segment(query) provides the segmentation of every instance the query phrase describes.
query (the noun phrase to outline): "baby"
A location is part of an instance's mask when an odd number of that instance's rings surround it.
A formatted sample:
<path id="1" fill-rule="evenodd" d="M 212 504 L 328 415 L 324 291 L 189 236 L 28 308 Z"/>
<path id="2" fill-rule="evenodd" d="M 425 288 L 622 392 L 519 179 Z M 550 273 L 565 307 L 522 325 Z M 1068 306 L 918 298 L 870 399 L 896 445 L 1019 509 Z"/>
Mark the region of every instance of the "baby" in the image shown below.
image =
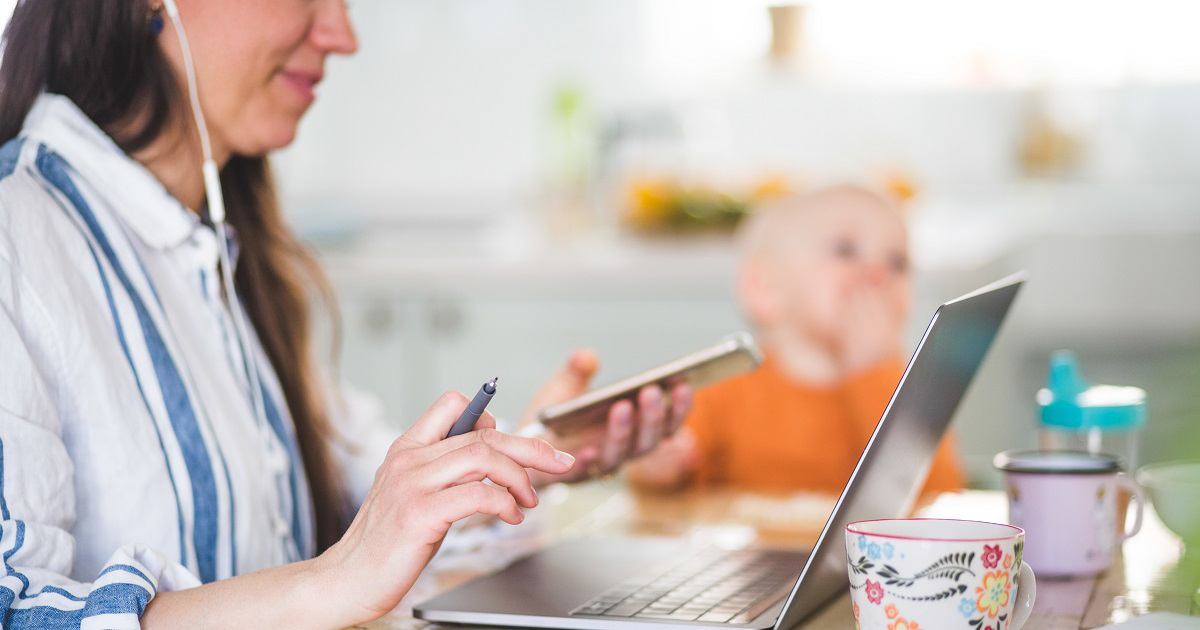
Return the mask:
<path id="1" fill-rule="evenodd" d="M 668 489 L 695 483 L 727 484 L 758 491 L 808 491 L 833 494 L 841 492 L 902 374 L 904 367 L 903 333 L 911 305 L 907 230 L 899 207 L 863 186 L 842 185 L 768 203 L 752 215 L 738 233 L 742 256 L 737 281 L 738 298 L 764 352 L 764 362 L 757 370 L 697 391 L 690 416 L 681 430 L 629 469 L 629 481 L 641 487 Z M 926 493 L 959 488 L 963 479 L 948 437 L 938 450 L 925 488 Z"/>

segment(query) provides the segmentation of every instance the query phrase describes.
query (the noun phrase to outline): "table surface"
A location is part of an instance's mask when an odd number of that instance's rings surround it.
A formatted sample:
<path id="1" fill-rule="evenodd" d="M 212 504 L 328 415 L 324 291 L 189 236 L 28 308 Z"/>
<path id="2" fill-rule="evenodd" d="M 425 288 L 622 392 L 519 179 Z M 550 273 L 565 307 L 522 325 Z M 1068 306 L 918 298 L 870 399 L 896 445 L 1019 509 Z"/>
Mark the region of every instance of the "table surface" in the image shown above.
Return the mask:
<path id="1" fill-rule="evenodd" d="M 515 527 L 493 522 L 457 528 L 407 598 L 388 616 L 360 628 L 375 630 L 433 630 L 444 627 L 411 618 L 411 605 L 473 577 L 492 571 L 555 540 L 630 534 L 680 536 L 723 543 L 811 544 L 816 541 L 835 498 L 808 494 L 766 495 L 729 491 L 686 492 L 673 495 L 655 495 L 633 492 L 612 481 L 542 489 L 542 505 L 530 512 L 524 524 Z M 1097 577 L 1069 579 L 1038 579 L 1035 609 L 1024 630 L 1071 630 L 1096 628 L 1156 611 L 1190 614 L 1200 581 L 1200 554 L 1185 554 L 1182 543 L 1148 509 L 1142 531 L 1124 543 L 1122 553 L 1112 568 Z M 970 491 L 944 495 L 920 511 L 919 516 L 1006 521 L 1004 498 L 999 491 Z M 799 626 L 805 630 L 843 630 L 855 627 L 848 595 L 834 600 Z"/>

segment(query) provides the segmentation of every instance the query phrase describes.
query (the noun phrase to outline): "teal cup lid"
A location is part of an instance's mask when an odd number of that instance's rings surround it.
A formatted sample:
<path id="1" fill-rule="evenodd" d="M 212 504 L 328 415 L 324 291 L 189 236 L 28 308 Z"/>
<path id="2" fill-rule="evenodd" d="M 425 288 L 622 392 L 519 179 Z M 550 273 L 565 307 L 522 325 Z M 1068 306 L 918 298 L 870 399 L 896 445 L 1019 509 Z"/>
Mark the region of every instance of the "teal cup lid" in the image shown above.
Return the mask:
<path id="1" fill-rule="evenodd" d="M 1137 387 L 1089 384 L 1080 374 L 1073 354 L 1066 351 L 1058 351 L 1051 356 L 1047 387 L 1038 391 L 1037 399 L 1041 409 L 1041 423 L 1046 426 L 1065 429 L 1129 430 L 1139 428 L 1145 424 L 1145 391 Z"/>

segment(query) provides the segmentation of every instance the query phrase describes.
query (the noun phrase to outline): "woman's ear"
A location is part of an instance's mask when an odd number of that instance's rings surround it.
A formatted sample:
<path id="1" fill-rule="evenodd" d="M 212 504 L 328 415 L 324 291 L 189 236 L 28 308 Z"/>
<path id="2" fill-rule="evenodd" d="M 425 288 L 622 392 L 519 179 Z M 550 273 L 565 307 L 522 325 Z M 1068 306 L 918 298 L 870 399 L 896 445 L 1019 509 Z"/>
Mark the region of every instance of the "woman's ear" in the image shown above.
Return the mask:
<path id="1" fill-rule="evenodd" d="M 778 287 L 769 265 L 760 258 L 747 259 L 740 267 L 737 279 L 737 288 L 738 298 L 746 315 L 754 325 L 761 328 L 766 326 L 777 319 L 781 308 Z"/>

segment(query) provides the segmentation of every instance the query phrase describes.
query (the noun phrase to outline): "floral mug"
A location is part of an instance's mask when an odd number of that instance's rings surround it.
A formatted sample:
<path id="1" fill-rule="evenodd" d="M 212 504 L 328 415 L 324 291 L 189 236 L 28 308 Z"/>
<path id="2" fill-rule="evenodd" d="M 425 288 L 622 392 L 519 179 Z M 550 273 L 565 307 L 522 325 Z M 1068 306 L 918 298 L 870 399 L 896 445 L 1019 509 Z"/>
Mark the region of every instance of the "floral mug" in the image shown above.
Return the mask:
<path id="1" fill-rule="evenodd" d="M 860 630 L 998 630 L 1019 629 L 1030 616 L 1036 596 L 1034 572 L 1022 559 L 1025 532 L 1016 526 L 988 522 L 944 519 L 887 519 L 851 523 L 845 527 L 851 597 L 856 626 Z"/>

